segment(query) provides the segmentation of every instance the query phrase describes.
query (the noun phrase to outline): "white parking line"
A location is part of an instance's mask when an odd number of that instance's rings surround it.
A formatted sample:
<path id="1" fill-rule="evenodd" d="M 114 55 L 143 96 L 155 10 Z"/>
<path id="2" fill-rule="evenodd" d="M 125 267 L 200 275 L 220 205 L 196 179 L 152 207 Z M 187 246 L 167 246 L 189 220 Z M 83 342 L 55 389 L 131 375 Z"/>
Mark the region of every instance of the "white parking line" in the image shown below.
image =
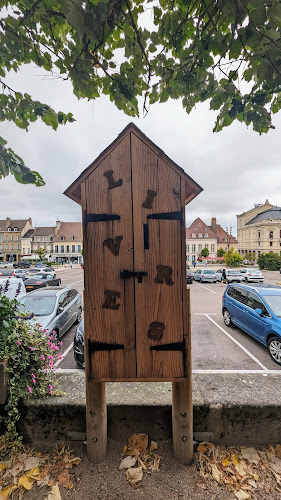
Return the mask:
<path id="1" fill-rule="evenodd" d="M 206 313 L 206 317 L 214 324 L 231 340 L 239 347 L 264 370 L 267 371 L 269 370 L 253 355 L 226 331 L 217 323 L 207 314 Z"/>
<path id="2" fill-rule="evenodd" d="M 65 357 L 71 350 L 72 348 L 73 350 L 73 341 L 69 346 L 62 354 L 62 358 L 57 361 L 54 365 L 56 367 L 63 361 Z"/>
<path id="3" fill-rule="evenodd" d="M 267 376 L 268 374 L 281 375 L 281 370 L 267 370 L 265 374 L 265 370 L 219 370 L 213 369 L 199 370 L 194 369 L 196 370 L 192 370 L 192 373 L 197 374 L 246 374 L 260 374 L 263 376 Z"/>
<path id="4" fill-rule="evenodd" d="M 205 289 L 209 291 L 214 294 L 216 294 L 219 292 L 216 292 L 206 287 L 201 284 L 197 283 L 195 283 L 196 285 Z"/>
<path id="5" fill-rule="evenodd" d="M 84 279 L 79 279 L 81 280 L 65 285 L 68 286 L 73 286 L 73 285 L 84 281 Z"/>
<path id="6" fill-rule="evenodd" d="M 194 315 L 199 316 L 199 315 L 202 316 L 200 315 L 204 316 L 207 315 L 212 316 L 217 315 L 217 313 L 195 313 L 192 315 L 196 316 Z"/>

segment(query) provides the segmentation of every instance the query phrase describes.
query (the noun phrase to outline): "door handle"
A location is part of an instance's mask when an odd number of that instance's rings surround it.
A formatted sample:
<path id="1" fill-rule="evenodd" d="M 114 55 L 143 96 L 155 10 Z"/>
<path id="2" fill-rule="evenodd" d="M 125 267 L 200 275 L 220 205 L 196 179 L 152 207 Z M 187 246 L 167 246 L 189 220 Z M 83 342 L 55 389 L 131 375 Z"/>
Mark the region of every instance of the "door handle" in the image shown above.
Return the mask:
<path id="1" fill-rule="evenodd" d="M 135 272 L 137 271 L 130 271 L 125 269 L 120 271 L 120 278 L 123 279 L 128 279 L 132 277 L 137 277 L 138 283 L 142 283 L 142 281 L 143 277 L 147 276 L 147 272 L 141 271 Z"/>

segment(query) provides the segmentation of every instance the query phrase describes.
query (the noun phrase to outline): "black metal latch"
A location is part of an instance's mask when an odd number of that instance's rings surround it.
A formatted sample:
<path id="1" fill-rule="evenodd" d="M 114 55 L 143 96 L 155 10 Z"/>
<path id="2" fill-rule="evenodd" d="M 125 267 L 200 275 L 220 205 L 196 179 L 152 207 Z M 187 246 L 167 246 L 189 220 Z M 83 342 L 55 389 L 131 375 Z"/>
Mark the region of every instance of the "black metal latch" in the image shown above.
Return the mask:
<path id="1" fill-rule="evenodd" d="M 138 284 L 139 283 L 143 283 L 142 282 L 143 277 L 147 276 L 147 272 L 141 271 L 136 272 L 134 271 L 130 271 L 125 269 L 120 271 L 120 278 L 123 279 L 127 279 L 133 277 L 137 277 Z"/>

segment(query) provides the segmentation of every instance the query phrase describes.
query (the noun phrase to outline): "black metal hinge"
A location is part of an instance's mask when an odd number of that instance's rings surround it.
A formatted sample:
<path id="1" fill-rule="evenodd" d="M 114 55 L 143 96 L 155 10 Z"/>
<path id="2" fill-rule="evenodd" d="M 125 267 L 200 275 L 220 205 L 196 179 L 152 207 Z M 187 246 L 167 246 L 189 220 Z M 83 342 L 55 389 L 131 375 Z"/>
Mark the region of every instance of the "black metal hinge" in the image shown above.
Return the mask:
<path id="1" fill-rule="evenodd" d="M 150 347 L 150 350 L 155 351 L 180 351 L 184 352 L 185 350 L 185 342 L 176 342 L 178 343 L 161 344 L 153 346 Z"/>
<path id="2" fill-rule="evenodd" d="M 153 219 L 172 220 L 178 220 L 181 222 L 183 222 L 184 218 L 183 213 L 183 209 L 179 210 L 181 211 L 172 212 L 168 212 L 156 213 L 147 215 L 147 219 Z"/>
<path id="3" fill-rule="evenodd" d="M 120 220 L 120 215 L 116 214 L 95 214 L 87 213 L 85 210 L 84 212 L 84 217 L 83 221 L 84 225 L 86 225 L 90 222 L 110 221 L 116 220 Z"/>
<path id="4" fill-rule="evenodd" d="M 88 352 L 106 351 L 113 350 L 122 350 L 124 349 L 124 345 L 122 344 L 113 344 L 88 340 Z"/>

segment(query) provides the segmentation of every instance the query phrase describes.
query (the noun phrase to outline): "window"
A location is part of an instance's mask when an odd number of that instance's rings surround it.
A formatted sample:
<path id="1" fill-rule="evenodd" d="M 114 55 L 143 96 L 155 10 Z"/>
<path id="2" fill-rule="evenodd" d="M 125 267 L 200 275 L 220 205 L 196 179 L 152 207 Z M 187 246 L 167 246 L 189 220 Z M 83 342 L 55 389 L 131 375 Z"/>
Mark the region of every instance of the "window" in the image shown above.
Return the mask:
<path id="1" fill-rule="evenodd" d="M 281 229 L 280 231 L 280 239 L 281 237 Z M 0 241 L 2 241 L 1 237 L 0 236 Z"/>
<path id="2" fill-rule="evenodd" d="M 3 245 L 0 245 L 0 252 L 4 251 L 3 250 Z"/>
<path id="3" fill-rule="evenodd" d="M 189 253 L 190 251 L 190 246 L 188 243 L 186 246 L 186 252 Z"/>
<path id="4" fill-rule="evenodd" d="M 72 245 L 72 253 L 75 253 L 75 245 Z"/>
<path id="5" fill-rule="evenodd" d="M 55 245 L 55 253 L 58 253 L 58 245 Z"/>
<path id="6" fill-rule="evenodd" d="M 44 236 L 43 238 L 43 242 L 47 242 L 47 236 Z"/>
<path id="7" fill-rule="evenodd" d="M 273 246 L 273 242 L 271 240 L 270 242 L 270 246 Z"/>
<path id="8" fill-rule="evenodd" d="M 205 231 L 209 230 L 206 228 L 208 227 L 203 228 L 205 229 Z"/>
<path id="9" fill-rule="evenodd" d="M 0 238 L 0 242 L 4 241 L 3 240 L 1 235 Z"/>
<path id="10" fill-rule="evenodd" d="M 69 253 L 69 245 L 66 245 L 66 253 Z"/>
<path id="11" fill-rule="evenodd" d="M 8 242 L 8 236 L 5 236 L 5 241 Z"/>
<path id="12" fill-rule="evenodd" d="M 198 252 L 201 252 L 202 250 L 202 244 L 199 244 L 198 247 Z"/>
<path id="13" fill-rule="evenodd" d="M 64 253 L 64 245 L 61 245 L 61 253 Z"/>
<path id="14" fill-rule="evenodd" d="M 258 238 L 262 237 L 261 236 L 261 234 L 259 230 L 258 232 Z"/>
<path id="15" fill-rule="evenodd" d="M 8 230 L 9 232 L 12 231 L 12 228 L 9 227 Z"/>
<path id="16" fill-rule="evenodd" d="M 215 245 L 213 244 L 211 244 L 211 252 L 214 252 L 215 250 Z"/>
<path id="17" fill-rule="evenodd" d="M 192 246 L 192 252 L 196 252 L 196 246 L 194 243 Z"/>
<path id="18" fill-rule="evenodd" d="M 17 241 L 20 241 L 20 236 L 17 236 Z"/>
<path id="19" fill-rule="evenodd" d="M 273 238 L 273 231 L 269 231 L 269 238 Z"/>
<path id="20" fill-rule="evenodd" d="M 76 240 L 76 236 L 72 236 L 72 240 Z"/>
<path id="21" fill-rule="evenodd" d="M 205 233 L 205 237 L 208 237 L 208 233 Z"/>
<path id="22" fill-rule="evenodd" d="M 227 253 L 228 249 L 226 246 L 224 249 Z M 243 249 L 242 252 L 243 254 Z"/>
<path id="23" fill-rule="evenodd" d="M 13 235 L 11 238 L 12 243 L 13 242 L 15 241 L 15 237 Z"/>
<path id="24" fill-rule="evenodd" d="M 27 251 L 28 254 L 32 253 L 30 252 L 30 248 L 28 248 Z"/>
<path id="25" fill-rule="evenodd" d="M 62 235 L 60 238 L 61 241 L 64 241 L 65 239 L 64 235 L 63 237 Z"/>
<path id="26" fill-rule="evenodd" d="M 23 248 L 22 251 L 23 254 L 25 254 L 25 248 Z"/>
<path id="27" fill-rule="evenodd" d="M 205 244 L 205 248 L 209 249 L 208 248 L 208 244 Z"/>
<path id="28" fill-rule="evenodd" d="M 248 304 L 247 304 L 249 308 L 256 309 L 258 308 L 262 310 L 262 314 L 265 316 L 270 317 L 270 315 L 261 299 L 253 292 L 249 292 Z"/>
<path id="29" fill-rule="evenodd" d="M 15 250 L 15 246 L 16 245 L 12 244 L 11 249 L 14 250 Z"/>
<path id="30" fill-rule="evenodd" d="M 17 245 L 17 250 L 20 250 L 21 248 L 21 246 L 19 245 Z"/>
<path id="31" fill-rule="evenodd" d="M 7 251 L 9 250 L 9 245 L 5 245 L 6 252 Z"/>
<path id="32" fill-rule="evenodd" d="M 78 245 L 78 251 L 80 254 L 81 250 L 81 245 Z"/>
<path id="33" fill-rule="evenodd" d="M 202 238 L 202 233 L 199 233 L 198 236 L 200 238 Z"/>
<path id="34" fill-rule="evenodd" d="M 195 227 L 194 230 L 197 231 L 197 227 Z"/>
<path id="35" fill-rule="evenodd" d="M 36 237 L 36 241 L 39 242 L 40 242 L 40 237 Z"/>
<path id="36" fill-rule="evenodd" d="M 196 238 L 196 234 L 194 233 L 192 233 L 192 238 Z"/>

